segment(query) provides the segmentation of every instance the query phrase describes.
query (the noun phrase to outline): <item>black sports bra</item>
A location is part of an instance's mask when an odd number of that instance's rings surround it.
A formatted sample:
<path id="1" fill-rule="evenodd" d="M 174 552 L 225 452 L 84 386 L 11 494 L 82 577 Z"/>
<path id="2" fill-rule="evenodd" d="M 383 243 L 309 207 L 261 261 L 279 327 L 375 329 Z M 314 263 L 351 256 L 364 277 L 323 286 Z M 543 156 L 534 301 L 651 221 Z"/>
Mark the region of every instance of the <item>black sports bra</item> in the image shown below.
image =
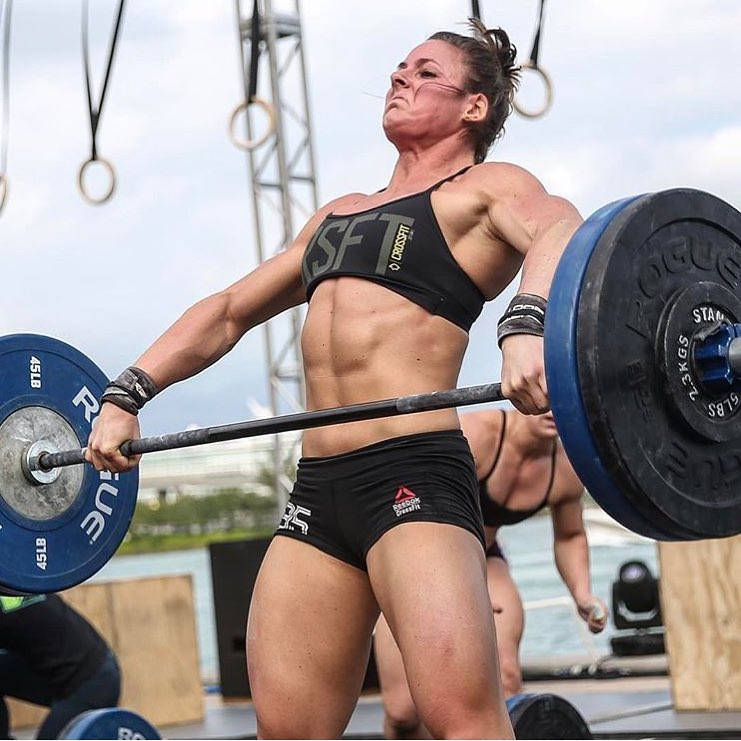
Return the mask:
<path id="1" fill-rule="evenodd" d="M 351 214 L 328 215 L 314 234 L 304 253 L 302 271 L 308 301 L 321 280 L 342 276 L 360 277 L 382 285 L 421 306 L 432 314 L 441 316 L 468 332 L 484 306 L 485 296 L 453 257 L 443 235 L 431 205 L 431 193 L 443 183 L 461 174 L 466 168 L 432 185 L 423 192 L 403 197 L 373 208 Z"/>
<path id="2" fill-rule="evenodd" d="M 533 508 L 525 510 L 511 509 L 492 500 L 487 491 L 487 484 L 496 467 L 500 457 L 506 429 L 506 413 L 502 409 L 503 421 L 499 443 L 493 463 L 489 471 L 479 482 L 479 498 L 485 525 L 491 527 L 497 527 L 517 524 L 531 517 L 545 507 L 552 487 L 555 475 L 555 460 L 557 449 L 555 440 L 551 456 L 551 472 L 545 495 L 540 504 Z"/>

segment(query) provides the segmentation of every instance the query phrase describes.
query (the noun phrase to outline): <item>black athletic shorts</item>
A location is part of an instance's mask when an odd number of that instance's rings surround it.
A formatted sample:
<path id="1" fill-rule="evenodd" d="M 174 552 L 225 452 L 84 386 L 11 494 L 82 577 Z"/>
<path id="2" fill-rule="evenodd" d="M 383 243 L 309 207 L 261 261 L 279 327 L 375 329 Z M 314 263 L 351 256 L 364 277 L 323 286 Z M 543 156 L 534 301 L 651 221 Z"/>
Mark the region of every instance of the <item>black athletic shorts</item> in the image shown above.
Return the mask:
<path id="1" fill-rule="evenodd" d="M 368 551 L 383 534 L 398 524 L 421 521 L 452 524 L 471 531 L 484 545 L 483 522 L 478 497 L 478 489 L 473 458 L 467 441 L 460 430 L 446 430 L 391 438 L 350 452 L 328 457 L 303 457 L 299 462 L 296 482 L 276 534 L 296 538 L 362 570 L 366 570 L 365 559 Z"/>

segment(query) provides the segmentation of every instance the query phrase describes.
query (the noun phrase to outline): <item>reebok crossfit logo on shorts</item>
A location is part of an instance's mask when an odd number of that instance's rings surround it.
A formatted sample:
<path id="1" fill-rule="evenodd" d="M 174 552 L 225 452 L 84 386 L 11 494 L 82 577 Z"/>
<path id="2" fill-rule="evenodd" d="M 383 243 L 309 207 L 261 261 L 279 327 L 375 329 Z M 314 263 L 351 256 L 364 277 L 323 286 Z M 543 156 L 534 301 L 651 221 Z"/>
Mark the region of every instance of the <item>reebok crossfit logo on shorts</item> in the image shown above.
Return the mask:
<path id="1" fill-rule="evenodd" d="M 411 490 L 404 486 L 400 486 L 397 491 L 393 506 L 395 512 L 398 517 L 413 511 L 421 509 L 421 503 L 419 497 Z"/>

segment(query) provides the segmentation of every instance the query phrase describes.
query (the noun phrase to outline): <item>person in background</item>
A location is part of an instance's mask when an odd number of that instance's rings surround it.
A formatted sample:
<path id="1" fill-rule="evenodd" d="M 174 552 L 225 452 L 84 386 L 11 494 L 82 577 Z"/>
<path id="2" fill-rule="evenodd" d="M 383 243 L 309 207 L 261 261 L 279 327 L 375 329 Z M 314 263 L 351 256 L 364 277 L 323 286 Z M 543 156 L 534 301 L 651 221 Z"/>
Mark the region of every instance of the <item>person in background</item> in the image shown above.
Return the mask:
<path id="1" fill-rule="evenodd" d="M 81 713 L 92 709 L 112 707 L 118 704 L 121 686 L 121 676 L 117 660 L 111 648 L 91 624 L 57 594 L 26 596 L 0 596 L 0 738 L 11 738 L 9 710 L 5 698 L 10 697 L 47 707 L 49 711 L 38 730 L 37 739 L 56 739 L 68 723 Z"/>
<path id="2" fill-rule="evenodd" d="M 514 410 L 489 409 L 461 415 L 461 426 L 474 456 L 487 545 L 486 560 L 488 590 L 495 619 L 498 657 L 505 697 L 509 698 L 523 692 L 519 650 L 524 628 L 524 612 L 522 600 L 497 537 L 500 528 L 527 520 L 548 507 L 552 521 L 554 557 L 558 571 L 572 597 L 579 615 L 593 633 L 602 632 L 609 614 L 605 603 L 591 592 L 588 544 L 582 516 L 582 497 L 585 489 L 573 469 L 559 440 L 552 413 L 528 417 Z M 400 653 L 386 622 L 381 616 L 374 636 L 375 656 L 384 705 L 384 733 L 387 738 L 429 738 L 413 703 Z"/>

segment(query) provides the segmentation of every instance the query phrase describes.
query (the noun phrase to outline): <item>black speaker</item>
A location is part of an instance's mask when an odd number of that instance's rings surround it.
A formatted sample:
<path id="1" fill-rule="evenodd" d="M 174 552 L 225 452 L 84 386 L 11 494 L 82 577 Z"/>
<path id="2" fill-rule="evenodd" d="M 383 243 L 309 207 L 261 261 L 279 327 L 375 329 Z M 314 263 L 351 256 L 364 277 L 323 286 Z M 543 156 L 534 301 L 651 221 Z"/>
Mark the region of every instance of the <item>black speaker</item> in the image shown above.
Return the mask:
<path id="1" fill-rule="evenodd" d="M 224 698 L 242 698 L 251 696 L 246 662 L 245 635 L 247 616 L 257 574 L 270 542 L 271 538 L 256 539 L 215 543 L 209 545 L 220 676 L 221 693 Z M 372 650 L 363 686 L 363 690 L 377 690 L 379 685 L 374 657 Z"/>
<path id="2" fill-rule="evenodd" d="M 270 542 L 271 537 L 209 544 L 220 675 L 221 692 L 223 697 L 250 697 L 250 691 L 246 665 L 245 634 L 247 616 L 257 574 Z"/>

